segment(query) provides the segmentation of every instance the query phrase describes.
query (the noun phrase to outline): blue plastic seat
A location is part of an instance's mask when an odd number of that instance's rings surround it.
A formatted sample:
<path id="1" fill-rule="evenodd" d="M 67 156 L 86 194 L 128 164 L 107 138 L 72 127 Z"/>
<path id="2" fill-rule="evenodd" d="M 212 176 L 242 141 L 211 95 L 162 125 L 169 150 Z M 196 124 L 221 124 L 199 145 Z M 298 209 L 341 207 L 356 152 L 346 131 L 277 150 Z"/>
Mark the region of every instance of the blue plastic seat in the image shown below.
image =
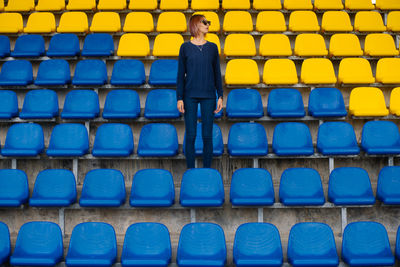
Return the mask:
<path id="1" fill-rule="evenodd" d="M 383 168 L 382 168 L 380 172 L 378 177 L 377 190 L 377 198 L 385 204 L 392 205 L 400 205 L 400 166 L 388 166 Z"/>
<path id="2" fill-rule="evenodd" d="M 6 57 L 10 55 L 10 42 L 9 37 L 4 35 L 0 35 L 0 57 Z"/>
<path id="3" fill-rule="evenodd" d="M 224 147 L 222 133 L 220 127 L 216 124 L 214 122 L 213 127 L 213 156 L 220 156 L 222 155 L 224 151 Z M 200 157 L 203 153 L 203 149 L 202 128 L 202 123 L 198 123 L 197 126 L 196 130 L 195 149 L 195 155 Z M 186 135 L 186 133 L 184 137 L 183 148 L 183 153 L 185 153 Z"/>
<path id="4" fill-rule="evenodd" d="M 113 90 L 108 93 L 106 98 L 102 115 L 103 119 L 134 119 L 140 116 L 141 109 L 139 96 L 137 92 L 133 90 L 123 89 Z"/>
<path id="5" fill-rule="evenodd" d="M 27 175 L 24 171 L 15 169 L 0 169 L 0 207 L 17 207 L 27 202 L 29 197 L 29 192 Z"/>
<path id="6" fill-rule="evenodd" d="M 233 247 L 233 260 L 237 267 L 282 266 L 283 262 L 283 257 L 282 248 L 279 231 L 274 225 L 267 223 L 246 223 L 239 226 L 236 231 Z"/>
<path id="7" fill-rule="evenodd" d="M 176 85 L 176 81 L 178 69 L 178 60 L 174 59 L 160 59 L 154 61 L 151 66 L 149 78 L 149 81 L 148 81 L 150 85 Z"/>
<path id="8" fill-rule="evenodd" d="M 45 85 L 43 86 L 52 85 L 65 85 L 71 83 L 71 76 L 69 63 L 65 60 L 61 59 L 54 59 L 50 60 L 46 60 L 41 62 L 39 68 L 36 79 L 34 82 L 35 85 Z"/>
<path id="9" fill-rule="evenodd" d="M 273 136 L 272 146 L 274 153 L 279 156 L 298 155 L 313 155 L 314 151 L 311 134 L 309 129 L 307 125 L 303 123 L 297 122 L 284 122 L 276 125 Z"/>
<path id="10" fill-rule="evenodd" d="M 351 266 L 392 266 L 395 262 L 395 260 L 391 250 L 387 232 L 384 226 L 380 223 L 368 221 L 364 221 L 360 222 L 354 222 L 347 225 L 343 232 L 342 249 L 342 257 L 343 261 Z"/>
<path id="11" fill-rule="evenodd" d="M 221 175 L 217 170 L 209 168 L 194 168 L 186 171 L 183 175 L 181 183 L 180 198 L 180 204 L 185 207 L 214 206 L 221 206 L 224 202 L 224 190 L 223 183 Z"/>
<path id="12" fill-rule="evenodd" d="M 57 124 L 53 129 L 50 139 L 49 146 L 46 152 L 47 156 L 66 157 L 73 157 L 82 156 L 88 153 L 89 149 L 89 140 L 88 133 L 86 128 L 83 124 L 73 123 L 64 123 L 62 124 Z"/>
<path id="13" fill-rule="evenodd" d="M 46 53 L 47 56 L 52 57 L 62 57 L 75 56 L 79 55 L 80 51 L 79 39 L 76 34 L 70 33 L 61 33 L 53 36 L 50 40 L 49 47 Z"/>
<path id="14" fill-rule="evenodd" d="M 134 145 L 133 134 L 131 129 L 129 125 L 117 123 L 108 123 L 106 124 L 102 124 L 97 130 L 94 143 L 92 152 L 93 156 L 100 157 L 108 156 L 109 157 L 117 157 L 128 156 L 133 153 Z"/>
<path id="15" fill-rule="evenodd" d="M 123 174 L 119 170 L 109 169 L 98 169 L 90 171 L 86 174 L 82 189 L 82 193 L 79 202 L 80 206 L 87 207 L 116 207 L 120 206 L 125 203 L 126 192 Z"/>
<path id="16" fill-rule="evenodd" d="M 76 66 L 74 76 L 72 82 L 73 85 L 104 85 L 108 81 L 107 75 L 107 71 L 106 64 L 102 60 L 98 59 L 86 59 L 78 62 Z"/>
<path id="17" fill-rule="evenodd" d="M 67 94 L 65 98 L 63 110 L 61 113 L 61 119 L 92 119 L 98 117 L 100 112 L 99 100 L 98 96 L 96 92 L 92 90 L 72 90 Z"/>
<path id="18" fill-rule="evenodd" d="M 63 246 L 62 233 L 60 228 L 56 223 L 43 221 L 37 221 L 33 222 L 29 222 L 22 225 L 19 231 L 14 251 L 10 258 L 11 265 L 24 266 L 53 266 L 60 262 L 63 258 Z"/>
<path id="19" fill-rule="evenodd" d="M 39 207 L 52 207 L 50 206 L 64 207 L 68 206 L 76 202 L 77 197 L 76 184 L 74 174 L 70 170 L 62 169 L 47 169 L 40 172 L 37 176 L 31 198 L 29 200 L 29 205 Z"/>
<path id="20" fill-rule="evenodd" d="M 167 207 L 173 205 L 175 200 L 175 192 L 173 179 L 172 175 L 169 171 L 162 169 L 142 169 L 135 174 L 132 181 L 132 187 L 130 197 L 130 205 L 134 207 Z"/>
<path id="21" fill-rule="evenodd" d="M 0 250 L 0 264 L 4 264 L 4 263 L 8 262 L 9 257 L 11 252 L 10 237 L 8 226 L 2 222 L 0 222 L 0 245 L 1 243 Z"/>
<path id="22" fill-rule="evenodd" d="M 258 118 L 264 115 L 262 99 L 260 94 L 257 90 L 253 89 L 233 89 L 228 95 L 226 107 L 226 114 L 228 118 Z"/>
<path id="23" fill-rule="evenodd" d="M 143 126 L 141 130 L 139 140 L 137 152 L 139 156 L 147 157 L 146 156 L 162 157 L 169 156 L 175 156 L 178 152 L 178 138 L 176 129 L 173 125 L 166 123 L 151 123 Z"/>
<path id="24" fill-rule="evenodd" d="M 397 231 L 396 240 L 395 255 L 397 259 L 400 259 L 400 226 Z"/>
<path id="25" fill-rule="evenodd" d="M 274 89 L 269 93 L 268 98 L 267 110 L 268 116 L 275 118 L 278 117 L 304 117 L 305 113 L 304 106 L 301 94 L 297 89 L 287 88 L 281 88 L 277 89 Z"/>
<path id="26" fill-rule="evenodd" d="M 285 170 L 282 174 L 280 182 L 279 194 L 280 202 L 287 206 L 316 205 L 322 205 L 325 203 L 325 199 L 320 175 L 315 169 L 309 168 L 290 168 Z"/>
<path id="27" fill-rule="evenodd" d="M 25 96 L 23 107 L 19 115 L 20 119 L 50 119 L 58 116 L 59 110 L 58 101 L 58 97 L 56 93 L 52 90 L 44 89 L 39 90 L 33 90 L 28 92 Z"/>
<path id="28" fill-rule="evenodd" d="M 371 154 L 400 154 L 400 137 L 399 130 L 396 124 L 390 121 L 369 121 L 364 124 L 362 131 L 361 146 L 366 153 Z"/>
<path id="29" fill-rule="evenodd" d="M 146 79 L 145 70 L 143 62 L 139 60 L 133 59 L 121 59 L 116 61 L 113 67 L 113 70 L 110 82 L 110 84 L 115 85 L 141 85 L 145 83 Z"/>
<path id="30" fill-rule="evenodd" d="M 327 224 L 315 222 L 296 223 L 291 229 L 289 235 L 287 254 L 289 263 L 293 266 L 337 266 L 339 265 L 339 261 L 334 236 L 331 228 Z"/>
<path id="31" fill-rule="evenodd" d="M 271 175 L 266 169 L 258 168 L 242 168 L 235 171 L 232 176 L 230 191 L 230 200 L 232 205 L 239 206 L 262 206 L 273 205 L 275 201 L 275 196 L 273 184 Z"/>
<path id="32" fill-rule="evenodd" d="M 229 132 L 228 141 L 228 151 L 231 156 L 263 156 L 268 154 L 268 145 L 267 136 L 264 128 L 261 124 L 257 123 L 250 123 L 244 122 L 242 123 L 236 123 L 232 125 Z"/>
<path id="33" fill-rule="evenodd" d="M 10 90 L 0 90 L 0 119 L 10 119 L 14 117 L 18 116 L 18 100 L 17 96 L 15 92 Z"/>
<path id="34" fill-rule="evenodd" d="M 38 34 L 30 34 L 26 35 L 22 35 L 18 37 L 15 43 L 14 49 L 11 53 L 12 58 L 13 57 L 38 57 L 44 55 L 45 51 L 45 42 L 43 36 L 42 36 Z"/>
<path id="35" fill-rule="evenodd" d="M 340 167 L 342 168 L 337 168 L 332 171 L 329 178 L 329 184 L 328 195 L 329 201 L 337 205 L 373 205 L 375 202 L 375 198 L 373 193 L 371 184 L 368 173 L 364 169 L 356 167 Z"/>
<path id="36" fill-rule="evenodd" d="M 224 231 L 219 225 L 211 223 L 191 223 L 184 226 L 180 234 L 177 252 L 177 263 L 179 267 L 209 266 L 218 267 L 226 266 L 226 245 Z"/>
<path id="37" fill-rule="evenodd" d="M 165 225 L 158 223 L 137 223 L 130 225 L 126 232 L 122 253 L 121 262 L 123 267 L 141 267 L 146 266 L 163 267 L 167 267 L 171 260 L 172 251 L 169 231 Z"/>
<path id="38" fill-rule="evenodd" d="M 75 226 L 72 232 L 68 252 L 66 259 L 66 266 L 94 266 L 98 267 L 103 266 L 111 266 L 116 261 L 117 253 L 117 243 L 114 228 L 109 224 L 101 222 L 84 222 Z"/>
<path id="39" fill-rule="evenodd" d="M 176 91 L 175 89 L 155 89 L 148 92 L 145 105 L 144 116 L 149 119 L 160 118 L 176 118 L 180 117 L 180 113 L 177 108 L 177 104 Z"/>
<path id="40" fill-rule="evenodd" d="M 13 124 L 9 129 L 6 137 L 5 144 L 0 153 L 4 156 L 18 156 L 36 156 L 42 152 L 44 148 L 44 136 L 42 128 L 39 124 L 33 123 L 19 123 L 17 124 Z"/>
<path id="41" fill-rule="evenodd" d="M 347 112 L 345 106 L 343 97 L 341 91 L 336 88 L 331 88 L 316 88 L 311 91 L 309 96 L 308 105 L 308 112 L 310 116 L 317 117 L 338 117 L 347 116 Z"/>
<path id="42" fill-rule="evenodd" d="M 0 78 L 0 86 L 25 86 L 33 82 L 33 71 L 31 62 L 27 60 L 13 60 L 4 62 L 1 69 Z"/>
<path id="43" fill-rule="evenodd" d="M 346 122 L 338 121 L 334 122 L 325 122 L 319 126 L 317 141 L 317 147 L 318 151 L 324 155 L 356 155 L 360 153 L 360 149 L 358 145 L 354 130 L 352 125 Z"/>
<path id="44" fill-rule="evenodd" d="M 95 56 L 97 57 L 102 56 L 100 57 L 110 56 L 114 54 L 114 43 L 113 39 L 111 35 L 107 33 L 93 33 L 86 35 L 84 42 L 83 47 L 81 54 L 83 56 Z"/>

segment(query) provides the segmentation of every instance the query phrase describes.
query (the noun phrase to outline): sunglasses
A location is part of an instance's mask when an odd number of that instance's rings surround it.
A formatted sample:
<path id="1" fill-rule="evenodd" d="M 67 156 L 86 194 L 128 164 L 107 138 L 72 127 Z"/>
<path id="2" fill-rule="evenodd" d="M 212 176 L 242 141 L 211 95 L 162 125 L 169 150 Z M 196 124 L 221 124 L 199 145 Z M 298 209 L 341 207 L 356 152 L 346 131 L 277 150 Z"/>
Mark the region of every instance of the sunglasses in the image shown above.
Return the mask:
<path id="1" fill-rule="evenodd" d="M 205 20 L 200 21 L 206 26 L 209 25 L 211 25 L 211 21 Z"/>

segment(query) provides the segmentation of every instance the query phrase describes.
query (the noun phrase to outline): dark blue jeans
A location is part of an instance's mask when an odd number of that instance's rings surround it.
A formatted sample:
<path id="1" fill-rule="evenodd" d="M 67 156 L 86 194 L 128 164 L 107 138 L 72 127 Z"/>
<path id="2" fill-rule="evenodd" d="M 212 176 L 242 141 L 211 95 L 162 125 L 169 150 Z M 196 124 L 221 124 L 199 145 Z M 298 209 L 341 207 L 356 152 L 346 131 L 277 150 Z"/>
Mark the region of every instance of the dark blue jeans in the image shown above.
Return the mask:
<path id="1" fill-rule="evenodd" d="M 212 134 L 213 130 L 214 112 L 216 105 L 216 98 L 198 98 L 184 97 L 184 107 L 185 111 L 184 115 L 185 123 L 186 136 L 185 153 L 186 158 L 187 168 L 195 168 L 195 143 L 197 127 L 197 123 L 198 103 L 200 103 L 201 114 L 202 128 L 203 152 L 203 168 L 210 168 L 212 160 L 213 154 L 213 138 Z"/>

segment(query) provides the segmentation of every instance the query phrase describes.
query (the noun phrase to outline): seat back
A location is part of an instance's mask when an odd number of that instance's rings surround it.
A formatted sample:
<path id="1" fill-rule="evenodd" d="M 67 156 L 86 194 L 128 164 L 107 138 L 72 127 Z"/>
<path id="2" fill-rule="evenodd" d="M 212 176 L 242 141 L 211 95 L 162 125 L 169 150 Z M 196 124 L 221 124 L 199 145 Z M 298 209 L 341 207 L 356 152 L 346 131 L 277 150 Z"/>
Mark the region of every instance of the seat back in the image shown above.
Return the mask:
<path id="1" fill-rule="evenodd" d="M 285 20 L 283 13 L 282 13 L 278 11 L 262 11 L 258 13 L 256 21 L 256 30 L 260 32 L 282 32 L 286 31 L 287 28 Z"/>
<path id="2" fill-rule="evenodd" d="M 249 12 L 245 11 L 229 11 L 225 13 L 223 24 L 223 31 L 228 32 L 249 32 L 253 31 L 253 24 L 251 16 Z"/>
<path id="3" fill-rule="evenodd" d="M 5 6 L 4 11 L 9 12 L 28 12 L 34 9 L 35 5 L 35 4 L 34 0 L 11 0 L 7 2 L 7 6 Z"/>
<path id="4" fill-rule="evenodd" d="M 13 60 L 4 62 L 1 69 L 0 78 L 0 85 L 7 86 L 21 85 L 24 86 L 29 84 L 33 82 L 33 74 L 32 65 L 30 61 L 26 60 Z"/>
<path id="5" fill-rule="evenodd" d="M 94 33 L 92 34 L 88 34 L 85 38 L 83 46 L 82 55 L 83 56 L 103 56 L 101 57 L 109 56 L 113 55 L 114 51 L 114 43 L 113 39 L 111 35 L 106 33 Z"/>
<path id="6" fill-rule="evenodd" d="M 149 84 L 154 85 L 176 85 L 177 76 L 178 72 L 178 60 L 174 59 L 158 59 L 160 60 L 155 60 L 151 65 L 151 67 L 149 77 Z"/>
<path id="7" fill-rule="evenodd" d="M 399 116 L 400 112 L 400 88 L 398 87 L 397 87 L 393 89 L 392 90 L 390 94 L 390 113 L 395 115 L 398 116 Z"/>
<path id="8" fill-rule="evenodd" d="M 374 83 L 375 79 L 373 76 L 370 64 L 368 60 L 364 58 L 345 58 L 341 60 L 339 65 L 338 80 L 339 83 L 344 83 L 344 84 L 348 83 L 361 84 Z"/>
<path id="9" fill-rule="evenodd" d="M 1 152 L 3 156 L 36 156 L 42 152 L 44 148 L 44 136 L 42 128 L 39 124 L 33 123 L 19 123 L 17 124 L 13 124 L 8 130 L 4 146 Z"/>
<path id="10" fill-rule="evenodd" d="M 168 11 L 160 14 L 158 18 L 156 29 L 157 32 L 183 32 L 187 31 L 187 26 L 186 19 L 184 13 L 180 12 L 172 11 Z"/>
<path id="11" fill-rule="evenodd" d="M 0 118 L 3 119 L 10 119 L 18 115 L 18 100 L 17 96 L 15 92 L 10 90 L 1 90 L 0 93 Z"/>
<path id="12" fill-rule="evenodd" d="M 113 67 L 113 70 L 110 82 L 113 85 L 141 85 L 145 83 L 146 79 L 145 71 L 143 62 L 139 60 L 133 59 L 121 59 L 116 61 Z"/>
<path id="13" fill-rule="evenodd" d="M 342 94 L 337 88 L 326 88 L 322 87 L 320 88 L 316 88 L 311 91 L 309 96 L 308 109 L 309 115 L 316 117 L 325 117 L 346 116 L 347 114 Z"/>
<path id="14" fill-rule="evenodd" d="M 228 62 L 226 66 L 225 77 L 225 84 L 258 84 L 260 79 L 259 74 L 257 63 L 251 59 L 233 59 Z"/>
<path id="15" fill-rule="evenodd" d="M 304 106 L 301 94 L 297 89 L 287 88 L 280 88 L 271 90 L 268 96 L 268 101 L 267 110 L 268 116 L 273 117 L 301 117 L 305 116 Z"/>
<path id="16" fill-rule="evenodd" d="M 9 37 L 4 35 L 0 35 L 0 57 L 6 57 L 10 55 L 10 42 Z"/>
<path id="17" fill-rule="evenodd" d="M 296 155 L 313 155 L 314 151 L 311 134 L 309 129 L 307 125 L 303 123 L 299 122 L 283 122 L 276 125 L 273 136 L 272 146 L 274 153 L 279 156 Z"/>
<path id="18" fill-rule="evenodd" d="M 232 89 L 228 95 L 226 107 L 226 114 L 228 118 L 243 117 L 261 117 L 264 115 L 262 99 L 260 94 L 257 90 L 253 89 Z"/>
<path id="19" fill-rule="evenodd" d="M 345 9 L 354 10 L 368 10 L 375 9 L 375 6 L 370 1 L 366 0 L 345 0 Z"/>
<path id="20" fill-rule="evenodd" d="M 364 49 L 365 55 L 376 56 L 398 56 L 400 51 L 396 49 L 396 46 L 393 38 L 390 34 L 376 33 L 371 33 L 366 36 L 365 40 Z"/>
<path id="21" fill-rule="evenodd" d="M 184 41 L 182 36 L 180 34 L 174 33 L 163 33 L 158 35 L 157 35 L 154 42 L 153 51 L 153 55 L 156 56 L 171 56 L 176 57 L 179 55 L 179 51 L 180 47 Z"/>
<path id="22" fill-rule="evenodd" d="M 127 4 L 125 0 L 101 0 L 98 2 L 97 9 L 100 10 L 122 10 L 126 9 L 127 5 Z"/>
<path id="23" fill-rule="evenodd" d="M 68 61 L 61 59 L 52 59 L 48 60 L 40 62 L 39 69 L 37 75 L 35 82 L 34 80 L 35 85 L 65 85 L 71 82 L 71 78 L 70 67 Z"/>
<path id="24" fill-rule="evenodd" d="M 0 32 L 3 33 L 19 33 L 23 31 L 23 22 L 22 15 L 19 13 L 1 13 L 0 16 Z"/>
<path id="25" fill-rule="evenodd" d="M 70 0 L 72 1 L 68 1 L 68 3 L 66 7 L 67 10 L 95 10 L 96 8 L 96 1 L 94 0 Z"/>
<path id="26" fill-rule="evenodd" d="M 134 144 L 133 135 L 132 131 L 129 125 L 125 124 L 115 123 L 107 123 L 101 125 L 97 130 L 93 147 L 92 154 L 95 156 L 128 156 L 133 153 Z"/>
<path id="27" fill-rule="evenodd" d="M 63 110 L 61 113 L 61 118 L 66 119 L 78 119 L 76 118 L 85 119 L 89 119 L 94 118 L 98 116 L 100 111 L 99 105 L 99 101 L 98 96 L 96 92 L 92 90 L 73 90 L 68 93 L 65 98 Z"/>
<path id="28" fill-rule="evenodd" d="M 216 156 L 220 156 L 222 155 L 224 151 L 224 147 L 222 133 L 220 128 L 217 124 L 213 124 L 212 134 L 213 144 L 213 155 Z M 196 135 L 195 144 L 195 154 L 200 157 L 203 153 L 203 147 L 202 128 L 202 124 L 201 122 L 197 124 L 196 132 L 197 131 Z M 186 135 L 186 131 L 185 133 L 183 145 L 183 153 L 185 153 Z"/>
<path id="29" fill-rule="evenodd" d="M 153 18 L 150 12 L 140 12 L 132 11 L 126 16 L 123 29 L 124 32 L 150 32 L 154 31 L 154 25 Z"/>
<path id="30" fill-rule="evenodd" d="M 217 10 L 220 8 L 220 4 L 218 0 L 195 0 L 191 1 L 191 9 L 196 10 Z"/>
<path id="31" fill-rule="evenodd" d="M 386 166 L 381 169 L 379 173 L 377 185 L 376 197 L 385 204 L 390 205 L 396 205 L 400 204 L 400 196 L 399 192 L 400 188 L 400 166 Z M 396 244 L 396 250 L 398 251 L 398 247 L 399 243 Z M 400 254 L 396 253 L 397 257 Z"/>
<path id="32" fill-rule="evenodd" d="M 301 82 L 308 84 L 336 84 L 337 80 L 332 62 L 326 58 L 309 58 L 304 60 L 301 69 Z"/>
<path id="33" fill-rule="evenodd" d="M 88 20 L 88 18 L 85 12 L 78 11 L 74 11 L 72 12 L 65 12 L 61 15 L 58 28 L 57 27 L 57 32 L 62 33 L 85 33 L 89 31 Z"/>
<path id="34" fill-rule="evenodd" d="M 176 91 L 172 89 L 155 89 L 150 91 L 147 95 L 145 106 L 144 115 L 147 118 L 179 118 L 180 114 L 177 108 Z"/>
<path id="35" fill-rule="evenodd" d="M 369 154 L 400 154 L 400 137 L 399 130 L 396 124 L 390 121 L 369 121 L 364 124 L 362 131 L 361 143 L 361 147 Z"/>
<path id="36" fill-rule="evenodd" d="M 175 156 L 178 152 L 178 140 L 176 128 L 172 124 L 164 123 L 151 123 L 143 126 L 140 133 L 138 148 L 137 152 L 139 156 Z"/>
<path id="37" fill-rule="evenodd" d="M 134 10 L 153 10 L 157 9 L 158 5 L 158 1 L 156 0 L 150 0 L 146 1 L 138 0 L 131 0 L 133 1 L 129 1 L 129 9 Z"/>
<path id="38" fill-rule="evenodd" d="M 33 13 L 29 16 L 26 27 L 24 28 L 24 32 L 27 33 L 50 33 L 55 32 L 56 28 L 55 17 L 53 13 L 49 12 L 39 12 L 37 13 Z"/>
<path id="39" fill-rule="evenodd" d="M 261 124 L 255 123 L 244 123 L 236 123 L 232 125 L 229 131 L 228 142 L 228 151 L 230 155 L 235 156 L 245 156 L 268 155 L 268 145 L 267 136 L 264 128 Z"/>
<path id="40" fill-rule="evenodd" d="M 44 39 L 41 35 L 35 34 L 30 34 L 28 35 L 22 35 L 18 37 L 15 43 L 14 49 L 11 53 L 12 58 L 13 57 L 36 57 L 41 56 L 44 54 L 45 50 L 45 46 Z"/>
<path id="41" fill-rule="evenodd" d="M 200 14 L 204 16 L 205 16 L 208 21 L 211 21 L 211 25 L 209 25 L 209 33 L 216 33 L 220 32 L 220 26 L 221 28 L 219 17 L 217 13 L 212 11 L 199 11 L 201 12 L 197 12 L 193 13 L 193 15 Z M 207 36 L 209 34 L 206 34 L 206 38 Z"/>
<path id="42" fill-rule="evenodd" d="M 323 15 L 322 14 L 321 31 L 324 32 L 342 32 L 353 31 L 353 27 L 351 23 L 349 14 L 343 11 L 325 11 Z"/>
<path id="43" fill-rule="evenodd" d="M 102 60 L 98 59 L 85 59 L 78 62 L 76 66 L 74 76 L 72 82 L 73 85 L 102 85 L 106 83 L 108 79 L 107 76 L 107 71 L 106 64 Z"/>
<path id="44" fill-rule="evenodd" d="M 253 5 L 253 9 L 258 10 L 278 10 L 282 9 L 282 5 L 280 0 L 262 1 L 264 0 L 253 0 L 252 7 Z"/>
<path id="45" fill-rule="evenodd" d="M 58 101 L 58 96 L 54 91 L 46 89 L 41 89 L 39 90 L 33 90 L 28 92 L 25 96 L 23 107 L 20 113 L 20 118 L 25 119 L 52 118 L 58 115 L 59 110 Z"/>
<path id="46" fill-rule="evenodd" d="M 340 10 L 344 8 L 343 4 L 341 0 L 315 0 L 314 3 L 314 8 L 317 10 Z"/>
<path id="47" fill-rule="evenodd" d="M 399 73 L 400 69 L 400 59 L 398 58 L 380 58 L 377 64 L 376 71 L 376 81 L 385 84 L 395 84 L 400 83 L 400 80 L 397 74 Z"/>
<path id="48" fill-rule="evenodd" d="M 142 33 L 127 33 L 122 35 L 119 42 L 117 53 L 118 56 L 148 56 L 150 53 L 150 48 L 148 36 Z"/>
<path id="49" fill-rule="evenodd" d="M 50 40 L 49 47 L 46 53 L 46 55 L 51 57 L 54 56 L 77 56 L 80 52 L 79 40 L 77 36 L 77 35 L 69 33 L 62 34 L 61 32 L 61 34 L 57 34 L 53 36 Z"/>
<path id="50" fill-rule="evenodd" d="M 121 30 L 121 23 L 119 13 L 115 12 L 105 11 L 102 12 L 98 12 L 94 14 L 90 28 L 91 33 L 92 32 L 109 32 L 113 33 L 120 32 Z"/>
<path id="51" fill-rule="evenodd" d="M 264 65 L 263 76 L 263 82 L 267 84 L 294 84 L 298 83 L 298 78 L 297 74 L 296 67 L 293 61 L 287 58 L 280 59 L 270 59 L 266 61 Z"/>
<path id="52" fill-rule="evenodd" d="M 61 11 L 65 9 L 65 1 L 61 0 L 38 0 L 38 2 L 35 8 L 36 11 Z"/>
<path id="53" fill-rule="evenodd" d="M 308 10 L 297 10 L 290 13 L 288 28 L 291 31 L 295 32 L 312 31 L 312 32 L 320 30 L 320 26 L 319 26 L 316 14 L 312 11 Z"/>
<path id="54" fill-rule="evenodd" d="M 26 174 L 24 171 L 16 169 L 2 169 L 0 172 L 0 206 L 5 207 L 16 207 L 20 206 L 28 201 L 29 196 L 28 179 Z"/>
<path id="55" fill-rule="evenodd" d="M 399 21 L 400 15 L 400 11 L 390 11 L 387 18 L 387 30 L 392 32 L 396 32 L 400 31 L 400 19 Z"/>
<path id="56" fill-rule="evenodd" d="M 53 129 L 50 140 L 48 149 L 46 153 L 50 156 L 82 156 L 88 152 L 89 148 L 89 142 L 88 133 L 86 128 L 83 124 L 73 123 L 66 123 L 64 124 L 57 124 Z"/>
<path id="57" fill-rule="evenodd" d="M 349 107 L 349 113 L 358 116 L 385 116 L 389 114 L 385 101 L 383 93 L 379 88 L 373 87 L 357 87 L 352 90 L 350 94 Z"/>
<path id="58" fill-rule="evenodd" d="M 160 9 L 163 10 L 186 10 L 188 7 L 188 0 L 161 0 L 160 3 Z"/>
<path id="59" fill-rule="evenodd" d="M 294 54 L 298 56 L 324 56 L 328 55 L 328 52 L 326 48 L 325 41 L 322 35 L 319 34 L 315 34 L 305 33 L 304 34 L 300 34 L 296 37 L 294 50 Z"/>
<path id="60" fill-rule="evenodd" d="M 354 29 L 355 31 L 364 32 L 382 32 L 386 31 L 386 26 L 384 25 L 382 17 L 380 13 L 373 11 L 360 11 L 356 13 L 356 14 L 354 22 Z"/>
<path id="61" fill-rule="evenodd" d="M 361 48 L 359 39 L 358 39 L 357 35 L 344 33 L 344 34 L 333 34 L 330 40 L 329 55 L 332 56 L 359 56 L 363 55 L 363 52 Z"/>
<path id="62" fill-rule="evenodd" d="M 255 56 L 256 54 L 256 48 L 254 38 L 249 34 L 231 34 L 227 36 L 225 40 L 224 53 L 225 56 Z"/>
<path id="63" fill-rule="evenodd" d="M 317 147 L 318 151 L 324 155 L 350 155 L 359 154 L 360 150 L 358 146 L 357 141 L 354 130 L 352 125 L 346 122 L 325 122 L 320 125 L 318 132 L 317 143 Z"/>
<path id="64" fill-rule="evenodd" d="M 126 89 L 121 89 L 119 90 L 113 90 L 108 93 L 106 98 L 102 115 L 104 119 L 108 119 L 131 118 L 129 119 L 137 118 L 140 114 L 141 111 L 139 95 L 136 91 Z"/>
<path id="65" fill-rule="evenodd" d="M 259 52 L 260 56 L 291 56 L 293 52 L 291 46 L 290 41 L 287 35 L 283 34 L 264 34 L 261 38 L 259 46 Z"/>
<path id="66" fill-rule="evenodd" d="M 313 5 L 311 1 L 312 0 L 284 0 L 284 5 L 283 3 L 284 9 L 291 10 L 311 10 L 313 9 Z"/>

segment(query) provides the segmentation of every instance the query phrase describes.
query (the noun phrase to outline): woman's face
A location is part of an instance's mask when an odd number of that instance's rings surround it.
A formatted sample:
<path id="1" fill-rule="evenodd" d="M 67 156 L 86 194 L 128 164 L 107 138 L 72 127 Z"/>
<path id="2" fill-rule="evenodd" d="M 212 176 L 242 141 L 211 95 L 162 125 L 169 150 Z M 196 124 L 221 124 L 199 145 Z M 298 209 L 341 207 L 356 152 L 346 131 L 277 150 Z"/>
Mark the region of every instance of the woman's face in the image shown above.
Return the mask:
<path id="1" fill-rule="evenodd" d="M 209 29 L 210 22 L 204 17 L 200 20 L 200 21 L 198 25 L 199 31 L 204 34 L 208 33 Z"/>

